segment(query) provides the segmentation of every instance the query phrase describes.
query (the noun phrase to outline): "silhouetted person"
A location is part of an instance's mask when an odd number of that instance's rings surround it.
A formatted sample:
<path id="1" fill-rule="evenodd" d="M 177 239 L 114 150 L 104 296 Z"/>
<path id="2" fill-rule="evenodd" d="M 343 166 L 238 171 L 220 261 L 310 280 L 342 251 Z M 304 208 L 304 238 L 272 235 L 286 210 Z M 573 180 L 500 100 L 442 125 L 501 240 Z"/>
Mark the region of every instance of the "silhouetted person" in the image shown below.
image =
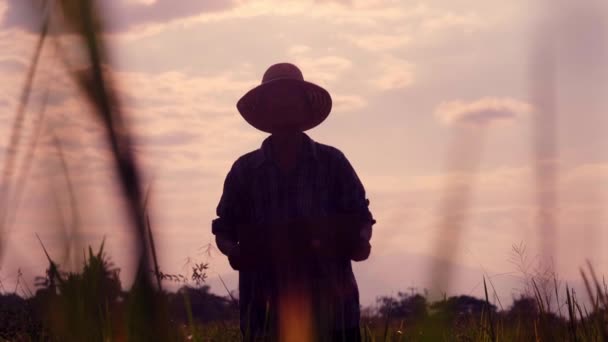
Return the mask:
<path id="1" fill-rule="evenodd" d="M 358 341 L 360 312 L 358 287 L 351 267 L 351 261 L 362 261 L 369 257 L 372 226 L 375 222 L 369 210 L 364 188 L 346 157 L 336 148 L 315 142 L 303 132 L 320 124 L 330 114 L 332 101 L 329 93 L 319 86 L 304 80 L 301 72 L 294 64 L 280 63 L 271 66 L 264 74 L 261 84 L 248 92 L 237 102 L 237 108 L 245 120 L 254 127 L 271 135 L 263 141 L 261 148 L 242 156 L 234 163 L 225 180 L 223 192 L 212 227 L 218 247 L 228 258 L 231 266 L 239 272 L 240 326 L 245 340 L 277 340 L 319 340 L 327 337 L 331 340 Z"/>

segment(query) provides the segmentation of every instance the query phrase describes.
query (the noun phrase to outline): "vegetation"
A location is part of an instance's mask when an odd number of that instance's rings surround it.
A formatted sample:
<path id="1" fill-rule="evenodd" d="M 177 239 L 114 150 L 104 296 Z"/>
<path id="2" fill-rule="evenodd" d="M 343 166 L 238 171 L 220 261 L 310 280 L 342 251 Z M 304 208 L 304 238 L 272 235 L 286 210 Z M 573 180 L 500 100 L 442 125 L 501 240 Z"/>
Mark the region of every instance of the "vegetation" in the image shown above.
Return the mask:
<path id="1" fill-rule="evenodd" d="M 139 331 L 138 322 L 141 306 L 141 285 L 135 284 L 129 292 L 122 289 L 119 277 L 119 269 L 115 268 L 104 253 L 103 244 L 95 254 L 90 247 L 80 273 L 62 272 L 59 266 L 47 254 L 49 265 L 45 275 L 36 278 L 36 292 L 28 296 L 22 296 L 28 292 L 23 284 L 17 286 L 13 292 L 0 295 L 0 338 L 10 341 L 41 341 L 109 341 L 134 340 L 133 331 Z M 233 300 L 212 294 L 207 285 L 191 286 L 186 282 L 199 283 L 200 269 L 206 269 L 206 264 L 199 263 L 192 266 L 192 276 L 158 274 L 163 279 L 180 281 L 185 283 L 176 293 L 166 292 L 157 293 L 157 302 L 167 320 L 164 326 L 169 340 L 188 340 L 190 336 L 202 336 L 199 328 L 200 324 L 217 325 L 216 332 L 224 331 L 221 327 L 235 326 L 234 322 L 238 322 L 238 311 Z M 22 297 L 17 294 L 21 289 Z"/>
<path id="2" fill-rule="evenodd" d="M 362 310 L 362 335 L 365 341 L 530 341 L 606 341 L 608 330 L 607 304 L 608 292 L 605 284 L 600 286 L 592 269 L 584 276 L 593 292 L 592 308 L 580 303 L 574 291 L 566 287 L 565 296 L 558 296 L 558 287 L 546 291 L 554 291 L 553 304 L 545 301 L 549 296 L 537 287 L 534 295 L 517 297 L 509 308 L 499 310 L 487 297 L 483 299 L 463 295 L 444 298 L 430 303 L 426 295 L 400 292 L 394 297 L 386 296 L 378 297 L 376 305 Z M 22 282 L 13 292 L 4 292 L 0 297 L 0 341 L 110 341 L 139 340 L 141 309 L 141 287 L 136 282 L 128 292 L 121 288 L 119 272 L 105 255 L 103 242 L 96 253 L 90 247 L 83 261 L 82 270 L 77 273 L 63 272 L 47 253 L 49 265 L 44 276 L 36 278 L 35 293 L 30 292 Z M 238 315 L 238 300 L 229 295 L 221 296 L 210 293 L 210 288 L 204 283 L 206 263 L 194 263 L 190 278 L 180 274 L 156 274 L 161 281 L 179 281 L 183 286 L 176 292 L 155 292 L 158 315 L 165 318 L 163 337 L 154 340 L 175 341 L 236 341 L 240 339 Z"/>

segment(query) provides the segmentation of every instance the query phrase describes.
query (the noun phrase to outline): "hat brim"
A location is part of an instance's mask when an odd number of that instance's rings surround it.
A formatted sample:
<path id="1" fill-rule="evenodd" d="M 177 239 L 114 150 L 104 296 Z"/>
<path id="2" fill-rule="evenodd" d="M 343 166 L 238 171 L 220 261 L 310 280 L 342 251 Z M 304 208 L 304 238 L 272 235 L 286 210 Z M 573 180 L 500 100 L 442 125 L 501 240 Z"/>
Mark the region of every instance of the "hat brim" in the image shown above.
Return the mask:
<path id="1" fill-rule="evenodd" d="M 255 128 L 268 133 L 272 133 L 277 124 L 277 117 L 275 113 L 265 113 L 260 105 L 261 95 L 269 86 L 283 86 L 292 88 L 295 91 L 303 91 L 309 105 L 309 110 L 304 113 L 298 126 L 301 131 L 305 131 L 317 126 L 325 120 L 331 112 L 332 104 L 332 99 L 328 91 L 321 87 L 313 83 L 302 80 L 290 79 L 277 79 L 262 84 L 248 91 L 237 103 L 237 108 L 244 119 Z"/>

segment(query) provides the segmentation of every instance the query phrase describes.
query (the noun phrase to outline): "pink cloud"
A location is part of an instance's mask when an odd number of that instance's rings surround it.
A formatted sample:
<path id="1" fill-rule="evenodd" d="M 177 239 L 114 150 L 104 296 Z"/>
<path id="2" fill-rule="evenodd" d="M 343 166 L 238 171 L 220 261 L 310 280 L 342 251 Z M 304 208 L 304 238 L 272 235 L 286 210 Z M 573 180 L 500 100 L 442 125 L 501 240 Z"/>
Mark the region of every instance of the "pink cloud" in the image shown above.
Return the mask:
<path id="1" fill-rule="evenodd" d="M 531 113 L 531 106 L 524 102 L 509 98 L 493 98 L 489 97 L 470 102 L 454 101 L 440 104 L 436 109 L 435 114 L 442 122 L 447 124 L 462 123 L 481 125 L 485 125 L 497 121 L 512 120 L 523 114 Z"/>
<path id="2" fill-rule="evenodd" d="M 174 20 L 196 16 L 206 12 L 216 12 L 231 9 L 236 5 L 235 0 L 212 0 L 208 1 L 186 0 L 159 0 L 149 3 L 136 2 L 125 0 L 108 0 L 101 3 L 103 9 L 108 12 L 108 31 L 126 31 L 134 27 L 149 24 L 170 22 Z M 39 11 L 26 1 L 16 0 L 7 0 L 7 8 L 2 19 L 2 27 L 7 28 L 20 28 L 34 32 L 38 30 L 42 19 Z"/>
<path id="3" fill-rule="evenodd" d="M 233 8 L 236 4 L 234 0 L 213 0 L 209 1 L 187 0 L 157 0 L 150 4 L 132 3 L 125 3 L 125 0 L 115 0 L 109 2 L 108 8 L 112 13 L 113 18 L 118 18 L 111 25 L 113 30 L 124 31 L 136 26 L 157 23 L 163 23 L 183 18 L 193 17 L 206 12 L 216 12 L 226 10 Z"/>

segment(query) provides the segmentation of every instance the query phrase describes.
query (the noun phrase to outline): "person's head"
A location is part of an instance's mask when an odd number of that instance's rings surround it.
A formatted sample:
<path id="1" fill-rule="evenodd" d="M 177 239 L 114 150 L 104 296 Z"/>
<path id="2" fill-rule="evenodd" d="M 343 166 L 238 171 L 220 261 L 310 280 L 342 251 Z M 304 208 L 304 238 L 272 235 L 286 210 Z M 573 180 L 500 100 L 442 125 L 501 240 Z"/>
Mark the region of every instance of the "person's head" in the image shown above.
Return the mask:
<path id="1" fill-rule="evenodd" d="M 311 107 L 305 92 L 300 85 L 288 83 L 275 83 L 271 84 L 260 93 L 260 111 L 266 112 L 268 116 L 273 118 L 269 126 L 270 133 L 275 134 L 295 134 L 303 131 L 303 123 L 311 114 Z"/>
<path id="2" fill-rule="evenodd" d="M 314 127 L 321 123 L 330 113 L 332 104 L 331 97 L 326 90 L 310 82 L 304 81 L 301 71 L 295 65 L 288 63 L 278 63 L 268 68 L 263 77 L 262 84 L 254 88 L 244 95 L 237 103 L 237 108 L 245 120 L 257 129 L 274 134 L 296 133 L 305 131 Z"/>

